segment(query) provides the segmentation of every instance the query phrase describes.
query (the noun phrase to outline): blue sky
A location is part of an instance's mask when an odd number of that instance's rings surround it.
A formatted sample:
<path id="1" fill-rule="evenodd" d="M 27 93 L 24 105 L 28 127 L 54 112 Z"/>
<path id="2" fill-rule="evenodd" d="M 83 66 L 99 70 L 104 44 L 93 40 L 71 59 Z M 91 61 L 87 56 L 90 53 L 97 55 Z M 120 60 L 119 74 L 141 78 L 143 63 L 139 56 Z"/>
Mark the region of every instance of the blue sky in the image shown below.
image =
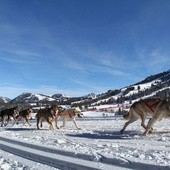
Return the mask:
<path id="1" fill-rule="evenodd" d="M 170 63 L 170 0 L 72 0 L 0 0 L 0 75 L 1 79 L 0 88 L 0 96 L 13 98 L 24 92 L 40 93 L 47 94 L 63 93 L 72 96 L 81 96 L 93 92 L 97 94 L 113 89 L 122 88 L 142 80 L 146 77 L 169 69 Z"/>

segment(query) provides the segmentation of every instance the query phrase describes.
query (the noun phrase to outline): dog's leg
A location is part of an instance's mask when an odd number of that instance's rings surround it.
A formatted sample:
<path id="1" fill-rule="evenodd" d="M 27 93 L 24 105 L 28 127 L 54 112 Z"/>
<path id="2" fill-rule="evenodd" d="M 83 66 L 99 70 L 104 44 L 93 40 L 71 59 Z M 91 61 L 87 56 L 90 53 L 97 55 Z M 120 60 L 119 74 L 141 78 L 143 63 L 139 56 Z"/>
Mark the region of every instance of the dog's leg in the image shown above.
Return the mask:
<path id="1" fill-rule="evenodd" d="M 78 130 L 80 130 L 82 129 L 78 127 L 76 123 L 75 119 L 73 119 L 73 122 Z"/>
<path id="2" fill-rule="evenodd" d="M 6 127 L 8 123 L 9 123 L 10 117 L 8 114 L 8 118 L 5 124 Z"/>
<path id="3" fill-rule="evenodd" d="M 49 129 L 51 130 L 54 130 L 53 123 L 52 123 L 54 119 L 53 117 L 48 117 L 47 120 L 46 120 L 49 125 Z"/>
<path id="4" fill-rule="evenodd" d="M 17 118 L 13 116 L 14 122 L 12 126 L 13 126 L 17 123 L 18 119 Z M 18 118 L 19 118 L 19 117 L 18 116 Z"/>
<path id="5" fill-rule="evenodd" d="M 54 130 L 54 128 L 52 123 L 53 122 L 49 120 L 47 121 L 50 126 L 49 127 L 50 130 Z"/>
<path id="6" fill-rule="evenodd" d="M 142 123 L 141 121 L 141 125 L 145 130 L 146 128 L 145 122 L 146 118 L 146 114 L 141 114 L 141 119 Z"/>
<path id="7" fill-rule="evenodd" d="M 7 118 L 9 122 L 9 116 L 5 115 L 2 115 L 2 122 L 1 127 L 8 125 L 7 124 Z"/>
<path id="8" fill-rule="evenodd" d="M 137 119 L 138 121 L 138 117 L 133 117 L 128 121 L 126 122 L 123 128 L 120 132 L 122 135 L 128 125 L 136 121 Z"/>
<path id="9" fill-rule="evenodd" d="M 51 119 L 50 124 L 51 128 L 49 129 L 54 130 L 54 127 L 52 122 L 54 121 L 52 120 Z"/>
<path id="10" fill-rule="evenodd" d="M 1 127 L 3 127 L 4 123 L 4 116 L 3 114 L 1 119 L 2 121 Z"/>
<path id="11" fill-rule="evenodd" d="M 39 117 L 37 117 L 37 129 L 41 129 L 39 127 Z"/>
<path id="12" fill-rule="evenodd" d="M 153 126 L 157 121 L 163 117 L 163 115 L 158 113 L 157 111 L 153 116 L 148 122 L 145 132 L 144 131 L 143 135 L 148 135 L 146 134 L 150 133 L 153 128 Z"/>
<path id="13" fill-rule="evenodd" d="M 26 118 L 23 118 L 23 127 L 26 123 Z"/>
<path id="14" fill-rule="evenodd" d="M 154 124 L 157 120 L 157 119 L 153 117 L 153 118 L 150 119 L 146 128 L 145 133 L 144 131 L 143 135 L 147 135 L 150 131 L 152 129 L 154 128 L 152 128 Z"/>
<path id="15" fill-rule="evenodd" d="M 51 130 L 54 130 L 54 127 L 52 121 L 51 124 Z"/>
<path id="16" fill-rule="evenodd" d="M 50 130 L 53 130 L 53 126 L 51 122 L 48 122 L 50 126 L 49 127 Z"/>
<path id="17" fill-rule="evenodd" d="M 9 118 L 10 120 L 9 114 L 8 117 L 4 124 L 4 126 L 8 126 L 7 125 L 9 122 Z"/>
<path id="18" fill-rule="evenodd" d="M 39 122 L 41 129 L 43 126 L 42 121 L 43 123 L 43 118 L 41 118 L 40 117 Z"/>
<path id="19" fill-rule="evenodd" d="M 55 120 L 55 125 L 58 130 L 59 128 L 57 124 L 60 117 L 59 115 L 56 115 Z"/>
<path id="20" fill-rule="evenodd" d="M 145 125 L 146 115 L 144 116 L 143 114 L 141 117 L 142 122 L 141 125 L 146 131 L 147 126 Z M 150 128 L 149 133 L 152 133 L 153 132 L 153 128 Z"/>
<path id="21" fill-rule="evenodd" d="M 5 122 L 4 118 L 5 119 L 3 115 L 2 117 L 2 122 L 1 127 L 5 126 L 4 125 L 4 120 Z"/>
<path id="22" fill-rule="evenodd" d="M 64 128 L 66 123 L 66 121 L 64 117 L 63 120 L 63 125 L 59 127 L 61 128 Z"/>
<path id="23" fill-rule="evenodd" d="M 2 127 L 6 125 L 6 118 L 3 114 L 2 119 L 2 124 L 1 125 Z"/>
<path id="24" fill-rule="evenodd" d="M 16 118 L 16 123 L 18 126 L 19 122 L 18 124 L 19 120 L 17 119 Z"/>
<path id="25" fill-rule="evenodd" d="M 25 119 L 25 123 L 27 123 L 30 127 L 31 125 L 29 122 L 27 116 Z"/>

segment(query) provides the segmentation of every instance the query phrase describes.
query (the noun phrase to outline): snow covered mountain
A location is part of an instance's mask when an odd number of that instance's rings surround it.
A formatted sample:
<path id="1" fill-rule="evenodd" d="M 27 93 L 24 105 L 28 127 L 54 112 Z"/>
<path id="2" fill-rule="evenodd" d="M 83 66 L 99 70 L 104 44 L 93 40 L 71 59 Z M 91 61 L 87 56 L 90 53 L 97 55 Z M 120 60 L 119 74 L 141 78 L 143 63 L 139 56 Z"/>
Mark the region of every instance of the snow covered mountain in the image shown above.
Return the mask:
<path id="1" fill-rule="evenodd" d="M 60 100 L 72 98 L 72 97 L 69 96 L 65 94 L 55 94 L 50 97 Z M 92 99 L 96 98 L 96 95 L 93 93 L 88 94 L 83 96 L 78 97 L 74 97 L 74 98 L 85 99 Z"/>
<path id="2" fill-rule="evenodd" d="M 113 104 L 130 104 L 137 100 L 144 98 L 156 97 L 163 98 L 170 98 L 170 70 L 168 70 L 168 71 L 153 75 L 150 76 L 138 83 L 119 89 L 113 90 L 109 90 L 105 93 L 99 94 L 95 99 L 91 99 L 84 101 L 78 101 L 71 103 L 74 105 L 82 106 L 89 105 L 87 106 L 94 105 Z"/>
<path id="3" fill-rule="evenodd" d="M 29 103 L 42 102 L 48 102 L 55 101 L 55 99 L 49 96 L 41 94 L 26 93 L 22 93 L 22 94 L 13 99 L 12 102 L 16 103 L 17 102 L 25 102 Z"/>
<path id="4" fill-rule="evenodd" d="M 0 108 L 1 108 L 7 103 L 11 100 L 10 99 L 5 97 L 0 97 Z"/>
<path id="5" fill-rule="evenodd" d="M 57 94 L 54 94 L 50 96 L 58 101 L 66 101 L 71 98 L 71 97 L 65 94 L 59 94 L 61 93 Z"/>
<path id="6" fill-rule="evenodd" d="M 58 104 L 69 104 L 82 106 L 89 105 L 87 106 L 93 105 L 110 104 L 131 103 L 142 98 L 157 97 L 165 98 L 170 97 L 170 70 L 168 70 L 168 71 L 153 75 L 152 75 L 141 81 L 135 84 L 119 89 L 112 90 L 108 90 L 107 92 L 100 94 L 97 95 L 93 93 L 88 94 L 88 95 L 77 97 L 71 97 L 64 94 L 56 94 L 49 96 L 43 94 L 23 93 L 12 100 L 12 102 L 22 102 L 33 103 L 40 102 L 44 103 L 47 102 L 56 101 L 60 103 Z"/>
<path id="7" fill-rule="evenodd" d="M 0 103 L 7 103 L 11 100 L 9 98 L 5 97 L 0 97 Z"/>
<path id="8" fill-rule="evenodd" d="M 10 101 L 13 103 L 23 103 L 21 102 L 31 103 L 44 102 L 42 103 L 56 101 L 60 103 L 64 103 L 64 102 L 68 103 L 68 101 L 78 101 L 83 100 L 92 99 L 96 98 L 96 95 L 93 93 L 83 96 L 79 97 L 71 97 L 65 94 L 56 94 L 48 96 L 49 95 L 40 94 L 26 93 L 22 93 L 22 94 L 18 96 L 12 100 Z"/>

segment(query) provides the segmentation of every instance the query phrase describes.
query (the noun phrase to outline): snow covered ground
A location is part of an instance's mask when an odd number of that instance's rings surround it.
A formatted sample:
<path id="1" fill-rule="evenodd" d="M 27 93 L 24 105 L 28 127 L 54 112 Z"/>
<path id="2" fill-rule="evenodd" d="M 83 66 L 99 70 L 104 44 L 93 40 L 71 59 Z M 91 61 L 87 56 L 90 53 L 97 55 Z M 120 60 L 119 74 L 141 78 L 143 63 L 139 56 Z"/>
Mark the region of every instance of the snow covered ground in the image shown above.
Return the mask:
<path id="1" fill-rule="evenodd" d="M 44 170 L 65 169 L 75 169 L 79 170 L 86 169 L 104 169 L 108 170 L 133 169 L 148 169 L 152 170 L 162 169 L 160 170 L 170 169 L 170 133 L 169 120 L 165 119 L 159 122 L 155 126 L 155 131 L 152 135 L 142 136 L 143 130 L 140 125 L 140 121 L 135 122 L 127 127 L 127 131 L 122 135 L 119 133 L 125 122 L 121 117 L 108 115 L 103 118 L 103 112 L 93 113 L 93 117 L 91 117 L 89 112 L 84 114 L 84 118 L 76 120 L 78 125 L 83 130 L 77 130 L 72 122 L 67 122 L 66 128 L 52 131 L 48 130 L 48 124 L 45 122 L 42 130 L 37 130 L 35 120 L 30 121 L 32 126 L 25 126 L 21 123 L 12 127 L 11 124 L 4 128 L 0 127 L 0 169 L 9 170 L 17 169 L 18 170 L 28 170 L 32 169 L 37 170 L 46 169 Z"/>

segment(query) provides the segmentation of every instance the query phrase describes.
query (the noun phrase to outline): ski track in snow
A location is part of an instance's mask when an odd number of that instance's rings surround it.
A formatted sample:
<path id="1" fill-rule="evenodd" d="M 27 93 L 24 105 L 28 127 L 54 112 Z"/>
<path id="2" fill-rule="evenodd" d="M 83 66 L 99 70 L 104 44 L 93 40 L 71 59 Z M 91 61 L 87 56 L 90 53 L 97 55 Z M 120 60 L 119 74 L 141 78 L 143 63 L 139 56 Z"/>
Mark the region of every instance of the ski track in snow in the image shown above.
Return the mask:
<path id="1" fill-rule="evenodd" d="M 156 125 L 155 131 L 152 135 L 146 136 L 142 136 L 143 130 L 140 125 L 140 121 L 133 123 L 127 127 L 125 134 L 121 135 L 119 131 L 123 126 L 126 121 L 119 117 L 113 117 L 105 119 L 103 118 L 98 119 L 96 118 L 87 119 L 85 118 L 77 120 L 77 123 L 83 130 L 76 130 L 72 122 L 67 122 L 65 129 L 56 130 L 52 131 L 48 130 L 48 126 L 45 122 L 42 130 L 37 130 L 35 120 L 31 121 L 32 127 L 24 127 L 21 123 L 11 128 L 11 124 L 4 128 L 0 128 L 0 151 L 0 169 L 39 169 L 78 169 L 76 170 L 85 169 L 128 169 L 152 169 L 156 170 L 159 169 L 163 170 L 170 169 L 170 130 L 168 126 L 169 122 L 168 119 L 160 121 Z"/>

